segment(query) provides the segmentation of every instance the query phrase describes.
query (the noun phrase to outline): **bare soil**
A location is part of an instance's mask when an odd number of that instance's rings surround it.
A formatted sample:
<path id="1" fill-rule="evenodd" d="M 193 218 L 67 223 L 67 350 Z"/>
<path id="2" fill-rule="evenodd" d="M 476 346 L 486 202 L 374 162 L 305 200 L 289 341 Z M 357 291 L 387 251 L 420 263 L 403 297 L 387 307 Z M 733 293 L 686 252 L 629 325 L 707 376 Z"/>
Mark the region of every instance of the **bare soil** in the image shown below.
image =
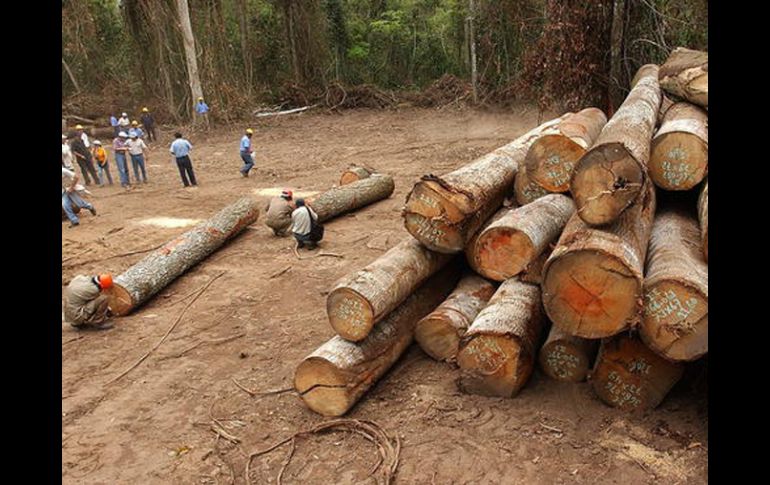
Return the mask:
<path id="1" fill-rule="evenodd" d="M 192 159 L 200 188 L 184 189 L 168 151 L 172 129 L 165 129 L 148 160 L 149 183 L 127 193 L 118 187 L 92 188 L 97 218 L 83 211 L 80 227 L 70 229 L 62 222 L 63 288 L 73 276 L 107 271 L 118 274 L 142 258 L 144 254 L 117 255 L 153 248 L 217 212 L 240 195 L 289 187 L 297 191 L 322 191 L 337 183 L 343 170 L 352 163 L 369 165 L 395 176 L 396 190 L 393 197 L 327 223 L 322 250 L 344 256 L 296 259 L 291 238 L 276 238 L 261 220 L 130 315 L 116 320 L 112 330 L 80 332 L 62 322 L 62 482 L 69 484 L 151 483 L 156 484 L 274 483 L 290 448 L 288 444 L 252 462 L 250 477 L 245 476 L 246 455 L 327 420 L 307 409 L 292 391 L 252 397 L 233 383 L 260 392 L 290 388 L 297 363 L 334 334 L 325 315 L 325 296 L 338 278 L 367 264 L 406 236 L 399 213 L 407 193 L 420 174 L 443 174 L 514 139 L 539 123 L 535 108 L 520 107 L 504 113 L 447 110 L 351 111 L 340 114 L 312 113 L 267 119 L 254 124 L 257 167 L 249 178 L 241 178 L 238 145 L 242 127 L 220 127 L 208 133 L 191 133 Z M 537 371 L 519 397 L 507 399 L 463 395 L 456 388 L 457 369 L 432 361 L 415 344 L 346 417 L 371 420 L 401 439 L 402 448 L 396 483 L 478 484 L 489 483 L 535 484 L 707 483 L 708 413 L 705 391 L 696 379 L 684 379 L 656 411 L 634 416 L 607 407 L 594 396 L 587 384 L 557 384 Z M 362 437 L 347 433 L 333 433 L 298 439 L 295 454 L 283 477 L 283 483 L 374 483 L 368 473 L 378 460 L 375 448 Z M 167 340 L 137 367 L 113 384 L 108 383 L 146 353 L 163 335 L 200 288 L 221 272 L 225 272 L 191 305 Z M 215 421 L 237 444 L 211 430 Z"/>

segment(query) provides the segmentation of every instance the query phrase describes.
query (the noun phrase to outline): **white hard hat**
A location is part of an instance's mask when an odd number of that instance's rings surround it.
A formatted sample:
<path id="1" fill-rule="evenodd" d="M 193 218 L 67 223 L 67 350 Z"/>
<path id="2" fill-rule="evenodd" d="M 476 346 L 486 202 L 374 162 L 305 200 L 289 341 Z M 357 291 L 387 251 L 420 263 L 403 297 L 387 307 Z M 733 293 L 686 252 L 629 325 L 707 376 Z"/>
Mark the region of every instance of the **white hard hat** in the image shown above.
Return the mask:
<path id="1" fill-rule="evenodd" d="M 67 135 L 63 134 L 62 135 L 62 140 L 66 140 L 67 139 Z"/>
<path id="2" fill-rule="evenodd" d="M 123 117 L 127 117 L 127 113 L 125 112 L 123 112 L 122 115 Z"/>
<path id="3" fill-rule="evenodd" d="M 102 145 L 101 141 L 97 140 L 94 140 L 92 143 L 95 145 Z"/>
<path id="4" fill-rule="evenodd" d="M 126 132 L 122 131 L 120 132 L 119 132 L 118 136 L 121 137 L 127 138 L 128 136 Z"/>

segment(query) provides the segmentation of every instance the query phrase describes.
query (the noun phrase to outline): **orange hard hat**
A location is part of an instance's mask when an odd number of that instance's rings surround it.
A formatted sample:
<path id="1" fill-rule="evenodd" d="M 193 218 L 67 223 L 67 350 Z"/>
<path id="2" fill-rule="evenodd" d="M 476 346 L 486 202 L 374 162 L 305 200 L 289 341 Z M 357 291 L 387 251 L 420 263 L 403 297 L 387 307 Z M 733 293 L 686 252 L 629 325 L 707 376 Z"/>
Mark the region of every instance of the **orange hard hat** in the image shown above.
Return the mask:
<path id="1" fill-rule="evenodd" d="M 101 289 L 105 290 L 110 288 L 113 286 L 113 282 L 112 275 L 108 273 L 106 274 L 102 274 L 98 276 L 98 282 Z"/>

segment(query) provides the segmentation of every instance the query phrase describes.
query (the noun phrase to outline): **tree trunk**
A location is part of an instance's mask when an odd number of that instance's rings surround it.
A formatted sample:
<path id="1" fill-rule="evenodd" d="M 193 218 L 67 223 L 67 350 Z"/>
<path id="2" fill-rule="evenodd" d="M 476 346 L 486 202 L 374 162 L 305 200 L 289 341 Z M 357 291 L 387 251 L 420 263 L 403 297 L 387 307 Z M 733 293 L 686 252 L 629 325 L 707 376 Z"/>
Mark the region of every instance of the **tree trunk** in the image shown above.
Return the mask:
<path id="1" fill-rule="evenodd" d="M 673 95 L 683 98 L 688 101 L 708 109 L 708 53 L 679 47 L 671 53 L 666 61 L 660 68 L 659 78 L 661 88 Z"/>
<path id="2" fill-rule="evenodd" d="M 451 295 L 432 312 L 417 323 L 415 331 L 415 338 L 421 349 L 434 359 L 442 361 L 450 361 L 456 358 L 459 348 L 460 341 L 478 313 L 484 308 L 496 289 L 494 284 L 476 275 L 467 274 L 459 283 Z"/>
<path id="3" fill-rule="evenodd" d="M 211 218 L 185 233 L 175 238 L 128 269 L 114 280 L 114 285 L 110 292 L 110 306 L 114 314 L 125 315 L 148 300 L 155 294 L 193 266 L 205 258 L 252 223 L 256 222 L 259 214 L 258 202 L 245 196 L 223 209 Z"/>
<path id="4" fill-rule="evenodd" d="M 474 0 L 469 0 L 469 14 L 468 18 L 469 32 L 470 56 L 471 68 L 471 79 L 474 105 L 478 103 L 478 92 L 477 67 L 474 24 L 475 4 Z"/>
<path id="5" fill-rule="evenodd" d="M 531 203 L 515 209 L 510 209 L 501 217 L 489 224 L 478 233 L 466 249 L 466 256 L 473 268 L 484 277 L 497 281 L 504 281 L 518 274 L 530 265 L 546 248 L 549 244 L 558 238 L 564 226 L 575 211 L 574 202 L 569 197 L 559 194 L 550 194 Z"/>
<path id="6" fill-rule="evenodd" d="M 611 225 L 601 229 L 588 227 L 576 213 L 567 224 L 555 249 L 544 267 L 543 278 L 543 302 L 547 313 L 552 323 L 568 334 L 588 338 L 609 337 L 634 326 L 639 322 L 642 305 L 643 268 L 655 207 L 655 193 L 652 183 L 647 181 L 644 188 L 644 196 Z"/>
<path id="7" fill-rule="evenodd" d="M 621 87 L 625 87 L 621 80 L 622 52 L 625 26 L 626 10 L 626 4 L 625 0 L 613 0 L 613 18 L 611 27 L 610 62 L 609 98 L 611 107 L 613 110 L 623 101 L 623 93 Z"/>
<path id="8" fill-rule="evenodd" d="M 548 194 L 548 191 L 530 178 L 527 172 L 526 165 L 522 164 L 519 168 L 514 181 L 514 195 L 517 203 L 521 206 L 527 205 L 535 200 Z"/>
<path id="9" fill-rule="evenodd" d="M 611 339 L 603 340 L 600 346 L 596 362 L 589 379 L 595 392 L 601 400 L 611 406 L 630 411 L 653 409 L 658 406 L 683 374 L 684 366 L 667 361 L 650 350 L 636 337 L 632 337 L 624 334 Z"/>
<path id="10" fill-rule="evenodd" d="M 75 78 L 67 63 L 66 62 L 62 56 L 62 64 L 65 69 L 65 70 L 75 89 L 75 94 L 79 93 L 81 90 L 79 84 Z"/>
<path id="11" fill-rule="evenodd" d="M 543 279 L 542 277 L 543 269 L 552 252 L 550 244 L 546 249 L 525 268 L 518 276 L 519 280 L 523 282 L 537 285 L 541 285 Z"/>
<path id="12" fill-rule="evenodd" d="M 591 226 L 610 224 L 637 199 L 645 181 L 651 140 L 661 102 L 661 96 L 658 84 L 658 66 L 646 65 L 639 68 L 633 88 L 619 109 L 602 130 L 593 147 L 579 160 L 570 183 L 570 189 L 574 197 L 580 217 Z"/>
<path id="13" fill-rule="evenodd" d="M 342 186 L 333 188 L 311 199 L 307 199 L 307 203 L 315 211 L 321 222 L 331 219 L 345 213 L 350 212 L 388 197 L 392 194 L 395 188 L 393 179 L 390 175 L 374 174 L 368 178 Z"/>
<path id="14" fill-rule="evenodd" d="M 666 190 L 688 190 L 700 183 L 707 173 L 708 163 L 708 114 L 701 109 L 688 103 L 676 103 L 667 110 L 660 127 L 652 141 L 649 168 L 649 174 L 656 186 Z"/>
<path id="15" fill-rule="evenodd" d="M 701 237 L 697 220 L 682 211 L 665 209 L 658 214 L 652 227 L 644 284 L 644 312 L 639 334 L 645 344 L 660 355 L 672 361 L 691 361 L 699 358 L 708 352 L 708 267 L 701 250 Z"/>
<path id="16" fill-rule="evenodd" d="M 294 387 L 308 406 L 314 411 L 326 416 L 338 416 L 347 412 L 375 382 L 383 376 L 413 341 L 415 324 L 437 306 L 451 291 L 460 276 L 460 266 L 456 262 L 446 267 L 430 279 L 387 316 L 368 337 L 357 343 L 350 342 L 336 335 L 303 360 L 296 369 L 294 380 Z"/>
<path id="17" fill-rule="evenodd" d="M 336 333 L 346 340 L 359 341 L 365 338 L 373 329 L 374 325 L 400 304 L 426 280 L 449 262 L 451 256 L 430 251 L 409 236 L 400 243 L 359 271 L 345 277 L 337 283 L 327 298 L 327 311 L 330 323 Z"/>
<path id="18" fill-rule="evenodd" d="M 360 166 L 352 165 L 342 174 L 339 184 L 340 186 L 345 185 L 370 177 L 374 172 L 373 170 Z"/>
<path id="19" fill-rule="evenodd" d="M 495 293 L 467 331 L 457 358 L 461 372 L 458 384 L 463 392 L 488 396 L 512 397 L 522 388 L 529 378 L 533 369 L 539 340 L 543 325 L 539 287 L 521 282 L 515 277 L 504 282 Z"/>
<path id="20" fill-rule="evenodd" d="M 559 122 L 563 118 L 557 118 L 541 125 L 506 145 L 442 177 L 431 175 L 423 176 L 408 195 L 403 214 L 406 228 L 414 237 L 432 250 L 447 253 L 459 252 L 482 224 L 500 206 L 512 183 L 518 169 L 532 143 L 543 131 Z"/>
<path id="21" fill-rule="evenodd" d="M 544 373 L 554 380 L 572 382 L 581 382 L 585 380 L 593 362 L 598 346 L 598 340 L 591 340 L 573 336 L 566 333 L 554 325 L 551 329 L 548 337 L 539 354 L 539 363 Z"/>
<path id="22" fill-rule="evenodd" d="M 252 90 L 252 74 L 253 74 L 250 50 L 249 48 L 248 29 L 247 21 L 248 17 L 248 8 L 245 0 L 237 0 L 237 3 L 239 26 L 242 60 L 244 69 L 244 77 L 245 85 L 248 90 Z"/>
<path id="23" fill-rule="evenodd" d="M 195 45 L 195 41 L 191 25 L 188 4 L 188 0 L 176 0 L 182 34 L 184 48 L 190 89 L 193 102 L 189 105 L 189 113 L 195 120 L 194 104 L 197 99 L 203 95 L 197 61 Z"/>
<path id="24" fill-rule="evenodd" d="M 706 262 L 708 259 L 708 181 L 707 179 L 703 186 L 698 202 L 698 214 L 702 240 L 703 251 Z"/>
<path id="25" fill-rule="evenodd" d="M 605 114 L 597 108 L 587 108 L 577 113 L 568 115 L 553 129 L 553 133 L 545 133 L 532 144 L 525 158 L 526 172 L 529 179 L 549 192 L 563 193 L 569 191 L 569 183 L 576 163 L 594 143 L 607 121 Z"/>

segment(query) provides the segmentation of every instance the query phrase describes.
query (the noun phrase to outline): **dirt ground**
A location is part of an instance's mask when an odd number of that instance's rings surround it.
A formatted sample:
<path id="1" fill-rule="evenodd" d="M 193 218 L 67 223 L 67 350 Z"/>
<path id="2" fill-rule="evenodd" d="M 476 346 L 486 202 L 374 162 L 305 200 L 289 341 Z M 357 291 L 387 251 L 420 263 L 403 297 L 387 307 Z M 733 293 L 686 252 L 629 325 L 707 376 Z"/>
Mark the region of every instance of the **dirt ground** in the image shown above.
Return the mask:
<path id="1" fill-rule="evenodd" d="M 450 111 L 446 110 L 352 111 L 341 114 L 312 113 L 268 119 L 255 124 L 256 169 L 250 178 L 240 178 L 237 148 L 243 126 L 218 128 L 209 134 L 191 133 L 193 165 L 201 187 L 185 190 L 168 152 L 171 130 L 164 130 L 148 161 L 149 183 L 130 192 L 114 187 L 92 189 L 99 216 L 82 215 L 80 227 L 70 229 L 62 222 L 63 255 L 62 286 L 76 275 L 108 271 L 118 275 L 145 254 L 118 255 L 153 248 L 213 214 L 242 194 L 268 194 L 287 186 L 301 192 L 322 191 L 337 183 L 343 170 L 351 163 L 368 164 L 395 177 L 396 189 L 393 197 L 327 223 L 323 250 L 344 256 L 297 260 L 290 238 L 275 238 L 261 220 L 177 280 L 128 317 L 118 319 L 111 330 L 80 332 L 62 322 L 62 483 L 218 484 L 275 483 L 289 446 L 253 460 L 249 477 L 245 476 L 246 455 L 327 420 L 309 410 L 292 391 L 252 397 L 233 382 L 258 392 L 290 388 L 297 363 L 334 334 L 325 314 L 325 296 L 337 279 L 367 264 L 406 236 L 399 213 L 406 195 L 420 174 L 447 172 L 514 139 L 539 123 L 536 109 L 523 107 L 505 112 Z M 510 400 L 460 394 L 456 387 L 457 369 L 432 361 L 415 345 L 363 398 L 346 417 L 372 420 L 401 439 L 402 449 L 395 483 L 478 484 L 482 483 L 547 484 L 707 483 L 708 411 L 705 391 L 697 379 L 684 378 L 655 412 L 634 416 L 604 406 L 585 384 L 555 383 L 537 371 L 520 395 Z M 283 483 L 374 483 L 368 472 L 378 461 L 374 445 L 350 433 L 332 433 L 300 439 Z M 167 340 L 135 369 L 114 383 L 108 383 L 154 346 L 200 289 L 220 272 L 225 272 L 191 305 Z M 233 443 L 211 431 L 214 420 L 239 443 Z"/>

